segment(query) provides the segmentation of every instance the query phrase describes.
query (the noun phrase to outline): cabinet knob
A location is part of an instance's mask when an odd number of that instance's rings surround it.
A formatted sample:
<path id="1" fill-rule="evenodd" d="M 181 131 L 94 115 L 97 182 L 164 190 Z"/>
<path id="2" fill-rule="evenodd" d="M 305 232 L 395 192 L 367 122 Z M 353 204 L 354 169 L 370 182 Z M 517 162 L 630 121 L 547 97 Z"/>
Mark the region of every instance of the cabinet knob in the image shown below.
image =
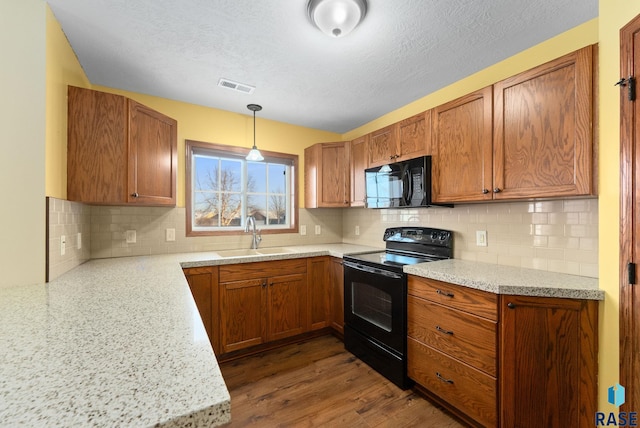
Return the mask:
<path id="1" fill-rule="evenodd" d="M 489 192 L 489 190 L 485 188 L 485 189 L 482 190 L 483 195 L 484 194 L 488 194 Z"/>
<path id="2" fill-rule="evenodd" d="M 510 301 L 507 305 L 508 308 L 511 309 L 515 309 L 516 305 L 511 302 Z"/>
<path id="3" fill-rule="evenodd" d="M 265 280 L 261 285 L 262 287 L 266 287 L 267 286 L 267 282 Z"/>
<path id="4" fill-rule="evenodd" d="M 493 189 L 494 194 L 495 193 L 497 193 L 501 192 L 501 189 L 497 187 Z"/>
<path id="5" fill-rule="evenodd" d="M 132 193 L 131 196 L 135 198 L 139 197 L 139 194 L 136 192 Z"/>

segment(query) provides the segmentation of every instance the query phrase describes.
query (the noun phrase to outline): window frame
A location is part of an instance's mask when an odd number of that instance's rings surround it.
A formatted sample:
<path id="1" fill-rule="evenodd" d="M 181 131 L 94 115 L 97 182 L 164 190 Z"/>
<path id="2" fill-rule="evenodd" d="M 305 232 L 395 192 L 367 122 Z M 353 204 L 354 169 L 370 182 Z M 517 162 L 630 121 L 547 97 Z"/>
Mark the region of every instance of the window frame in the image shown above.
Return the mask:
<path id="1" fill-rule="evenodd" d="M 186 236 L 210 236 L 233 235 L 241 235 L 245 233 L 243 229 L 221 230 L 194 230 L 192 221 L 193 209 L 193 187 L 192 178 L 194 157 L 193 154 L 194 149 L 210 150 L 215 151 L 224 152 L 244 158 L 251 149 L 240 147 L 185 139 L 185 198 L 186 220 Z M 291 209 L 291 223 L 289 227 L 265 228 L 260 229 L 262 234 L 298 233 L 299 184 L 298 175 L 298 155 L 261 150 L 260 151 L 266 159 L 273 158 L 285 161 L 290 164 L 293 171 L 291 187 L 291 199 L 290 203 Z M 244 188 L 243 195 L 247 196 Z"/>

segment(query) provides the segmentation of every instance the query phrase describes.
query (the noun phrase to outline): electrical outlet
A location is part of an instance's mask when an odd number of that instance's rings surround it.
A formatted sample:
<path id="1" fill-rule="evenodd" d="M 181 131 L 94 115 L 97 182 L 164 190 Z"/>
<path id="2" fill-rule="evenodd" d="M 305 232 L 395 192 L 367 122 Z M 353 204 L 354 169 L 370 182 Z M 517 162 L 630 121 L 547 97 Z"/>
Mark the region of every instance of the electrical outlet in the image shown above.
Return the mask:
<path id="1" fill-rule="evenodd" d="M 355 228 L 355 235 L 358 236 L 360 235 L 360 230 L 359 225 L 356 225 Z"/>
<path id="2" fill-rule="evenodd" d="M 80 231 L 77 235 L 77 248 L 79 251 L 82 247 L 82 235 Z"/>
<path id="3" fill-rule="evenodd" d="M 299 231 L 300 235 L 305 235 L 307 234 L 307 230 L 306 225 L 300 225 L 300 227 Z"/>
<path id="4" fill-rule="evenodd" d="M 319 225 L 315 225 L 315 233 L 316 235 L 320 235 L 321 233 L 321 226 Z"/>
<path id="5" fill-rule="evenodd" d="M 65 235 L 61 235 L 60 240 L 60 253 L 61 255 L 65 255 L 66 253 L 66 239 Z"/>
<path id="6" fill-rule="evenodd" d="M 136 243 L 136 230 L 127 230 L 126 233 L 126 243 L 130 244 L 131 243 Z"/>
<path id="7" fill-rule="evenodd" d="M 166 231 L 166 241 L 169 242 L 175 241 L 175 228 L 167 228 Z"/>
<path id="8" fill-rule="evenodd" d="M 485 230 L 479 230 L 477 231 L 476 232 L 476 245 L 478 246 L 485 247 L 488 245 L 487 242 L 487 231 Z"/>

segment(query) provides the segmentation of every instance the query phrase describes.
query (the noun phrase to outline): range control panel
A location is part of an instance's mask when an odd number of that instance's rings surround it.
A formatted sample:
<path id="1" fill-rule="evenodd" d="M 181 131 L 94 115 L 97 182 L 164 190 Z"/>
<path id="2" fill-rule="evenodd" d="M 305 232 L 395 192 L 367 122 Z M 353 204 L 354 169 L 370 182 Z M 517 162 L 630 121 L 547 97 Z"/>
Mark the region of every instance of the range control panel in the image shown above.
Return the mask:
<path id="1" fill-rule="evenodd" d="M 452 246 L 453 240 L 453 232 L 447 230 L 422 227 L 398 227 L 396 228 L 390 228 L 386 229 L 383 237 L 384 241 L 389 242 L 417 243 L 448 247 Z"/>

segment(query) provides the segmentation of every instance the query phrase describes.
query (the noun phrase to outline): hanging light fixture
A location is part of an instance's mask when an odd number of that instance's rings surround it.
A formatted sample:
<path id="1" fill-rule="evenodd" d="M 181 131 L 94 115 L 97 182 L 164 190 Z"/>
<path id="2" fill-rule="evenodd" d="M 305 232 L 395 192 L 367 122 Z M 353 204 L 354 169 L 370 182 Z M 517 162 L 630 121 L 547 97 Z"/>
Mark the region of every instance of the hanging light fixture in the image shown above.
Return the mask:
<path id="1" fill-rule="evenodd" d="M 263 161 L 264 158 L 256 146 L 255 127 L 255 112 L 262 110 L 262 106 L 255 104 L 250 104 L 246 107 L 253 112 L 253 132 L 254 130 L 253 146 L 252 148 L 246 157 L 246 160 L 251 161 Z"/>
<path id="2" fill-rule="evenodd" d="M 348 34 L 359 24 L 366 14 L 367 6 L 366 0 L 310 0 L 308 4 L 308 12 L 310 20 L 323 32 L 332 37 L 340 37 Z"/>

